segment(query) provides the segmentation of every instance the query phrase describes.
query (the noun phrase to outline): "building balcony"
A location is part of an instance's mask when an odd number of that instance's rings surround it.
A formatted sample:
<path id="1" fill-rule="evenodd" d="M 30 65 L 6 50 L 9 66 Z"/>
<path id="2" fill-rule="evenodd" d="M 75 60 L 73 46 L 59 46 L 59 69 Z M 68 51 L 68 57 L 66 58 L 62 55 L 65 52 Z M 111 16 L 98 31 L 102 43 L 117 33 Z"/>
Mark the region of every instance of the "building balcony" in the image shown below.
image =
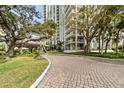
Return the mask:
<path id="1" fill-rule="evenodd" d="M 75 37 L 75 32 L 71 32 L 65 35 L 67 36 L 65 37 L 66 39 L 71 37 Z"/>
<path id="2" fill-rule="evenodd" d="M 74 9 L 69 13 L 70 14 L 66 17 L 65 18 L 65 22 L 66 24 L 69 20 L 73 20 L 76 15 L 76 13 Z"/>
<path id="3" fill-rule="evenodd" d="M 76 43 L 75 37 L 69 37 L 67 38 L 66 39 L 66 43 Z M 84 43 L 84 39 L 83 38 L 79 39 L 81 38 L 77 38 L 77 44 L 81 44 Z"/>
<path id="4" fill-rule="evenodd" d="M 77 40 L 77 43 L 84 43 L 84 40 Z"/>
<path id="5" fill-rule="evenodd" d="M 65 38 L 67 39 L 73 37 L 75 37 L 76 35 L 75 31 L 68 31 L 68 33 L 66 32 Z M 83 38 L 83 34 L 79 33 L 77 33 L 77 36 L 78 38 Z M 81 39 L 81 40 L 82 40 L 83 39 Z M 79 41 L 80 43 L 80 40 Z"/>
<path id="6" fill-rule="evenodd" d="M 66 27 L 66 29 L 65 34 L 69 34 L 71 32 L 75 32 L 76 28 L 75 24 L 70 25 L 72 26 Z"/>
<path id="7" fill-rule="evenodd" d="M 78 37 L 83 37 L 83 34 L 79 32 L 77 34 Z"/>
<path id="8" fill-rule="evenodd" d="M 69 38 L 71 39 L 66 39 L 65 43 L 68 44 L 76 43 L 75 42 L 75 38 Z"/>
<path id="9" fill-rule="evenodd" d="M 65 5 L 64 11 L 67 15 L 71 7 L 71 5 Z"/>
<path id="10" fill-rule="evenodd" d="M 71 27 L 67 29 L 66 30 L 65 34 L 67 35 L 71 33 L 74 33 L 76 29 L 73 27 L 72 29 Z"/>
<path id="11" fill-rule="evenodd" d="M 71 11 L 71 10 L 76 8 L 75 7 L 74 5 L 67 5 L 65 9 L 65 17 L 67 17 Z"/>
<path id="12" fill-rule="evenodd" d="M 65 26 L 67 27 L 71 27 L 69 26 L 75 25 L 76 22 L 75 17 L 73 17 L 70 19 L 65 21 Z"/>

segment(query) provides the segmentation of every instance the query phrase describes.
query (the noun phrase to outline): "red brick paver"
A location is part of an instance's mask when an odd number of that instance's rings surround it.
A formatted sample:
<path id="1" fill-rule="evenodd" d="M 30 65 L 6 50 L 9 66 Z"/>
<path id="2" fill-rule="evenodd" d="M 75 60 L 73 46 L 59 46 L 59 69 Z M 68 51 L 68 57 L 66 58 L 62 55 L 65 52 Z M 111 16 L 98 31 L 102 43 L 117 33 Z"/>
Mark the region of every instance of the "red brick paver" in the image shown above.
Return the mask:
<path id="1" fill-rule="evenodd" d="M 52 65 L 48 73 L 43 80 L 39 85 L 38 87 L 53 88 L 109 88 L 124 87 L 124 65 L 114 64 L 109 63 L 99 62 L 95 60 L 90 59 L 90 57 L 81 56 L 83 57 L 64 55 L 49 55 L 48 57 L 51 59 L 52 63 Z"/>

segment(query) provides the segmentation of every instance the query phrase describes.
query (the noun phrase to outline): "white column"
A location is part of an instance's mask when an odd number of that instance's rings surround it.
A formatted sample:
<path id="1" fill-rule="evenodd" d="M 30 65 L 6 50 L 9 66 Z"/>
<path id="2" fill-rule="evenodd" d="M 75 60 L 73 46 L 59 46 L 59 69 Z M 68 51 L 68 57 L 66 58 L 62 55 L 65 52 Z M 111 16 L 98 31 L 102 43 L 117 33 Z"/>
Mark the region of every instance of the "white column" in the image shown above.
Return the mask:
<path id="1" fill-rule="evenodd" d="M 77 50 L 77 4 L 75 7 L 76 12 L 76 16 L 75 20 L 76 24 L 75 22 L 76 25 L 74 26 L 76 26 L 75 31 L 75 50 Z"/>

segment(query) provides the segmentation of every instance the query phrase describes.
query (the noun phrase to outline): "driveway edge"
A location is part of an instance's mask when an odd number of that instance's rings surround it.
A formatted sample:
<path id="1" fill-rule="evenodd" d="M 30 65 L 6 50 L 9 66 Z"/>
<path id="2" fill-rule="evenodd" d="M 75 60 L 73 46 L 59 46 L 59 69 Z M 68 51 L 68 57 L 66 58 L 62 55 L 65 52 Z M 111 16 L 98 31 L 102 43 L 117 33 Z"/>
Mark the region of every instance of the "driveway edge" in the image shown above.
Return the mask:
<path id="1" fill-rule="evenodd" d="M 46 59 L 47 59 L 49 64 L 48 65 L 44 71 L 36 81 L 32 84 L 30 88 L 37 88 L 37 87 L 39 84 L 44 78 L 50 68 L 52 63 L 51 62 L 49 58 L 43 55 L 41 56 Z"/>

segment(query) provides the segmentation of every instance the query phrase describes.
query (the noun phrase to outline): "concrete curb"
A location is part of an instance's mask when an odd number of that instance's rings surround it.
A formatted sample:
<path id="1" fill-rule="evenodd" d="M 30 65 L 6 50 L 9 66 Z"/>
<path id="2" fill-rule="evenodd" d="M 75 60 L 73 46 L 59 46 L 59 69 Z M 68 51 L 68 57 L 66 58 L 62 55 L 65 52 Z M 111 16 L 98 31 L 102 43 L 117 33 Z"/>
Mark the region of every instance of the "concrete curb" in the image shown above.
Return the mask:
<path id="1" fill-rule="evenodd" d="M 39 84 L 43 79 L 47 73 L 51 66 L 51 62 L 49 58 L 48 58 L 43 55 L 41 56 L 48 60 L 49 63 L 47 67 L 38 79 L 32 84 L 30 88 L 37 88 L 37 87 Z"/>

